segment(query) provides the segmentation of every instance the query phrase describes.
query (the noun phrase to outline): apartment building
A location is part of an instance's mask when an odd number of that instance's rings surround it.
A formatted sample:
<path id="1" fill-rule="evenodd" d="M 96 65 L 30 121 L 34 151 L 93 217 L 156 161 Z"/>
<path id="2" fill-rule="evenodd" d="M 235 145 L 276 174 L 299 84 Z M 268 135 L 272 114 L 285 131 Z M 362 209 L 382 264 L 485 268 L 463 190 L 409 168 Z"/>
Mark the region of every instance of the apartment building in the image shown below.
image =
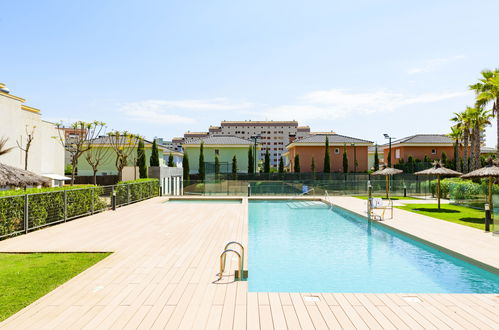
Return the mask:
<path id="1" fill-rule="evenodd" d="M 218 134 L 234 136 L 244 139 L 252 140 L 255 136 L 261 147 L 259 154 L 259 159 L 263 159 L 267 149 L 270 154 L 270 162 L 272 167 L 277 167 L 279 163 L 279 159 L 286 150 L 286 145 L 295 140 L 307 137 L 310 133 L 310 126 L 298 126 L 298 121 L 222 121 L 220 126 L 210 127 L 213 131 L 217 130 Z"/>

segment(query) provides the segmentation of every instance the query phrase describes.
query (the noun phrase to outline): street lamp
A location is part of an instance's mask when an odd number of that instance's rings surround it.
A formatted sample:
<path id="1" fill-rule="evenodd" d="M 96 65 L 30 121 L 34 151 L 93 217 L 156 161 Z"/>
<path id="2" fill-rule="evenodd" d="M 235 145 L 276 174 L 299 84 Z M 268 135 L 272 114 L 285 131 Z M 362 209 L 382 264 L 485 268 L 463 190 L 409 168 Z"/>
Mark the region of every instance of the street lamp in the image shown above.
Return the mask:
<path id="1" fill-rule="evenodd" d="M 391 151 L 391 143 L 393 138 L 394 140 L 394 137 L 391 137 L 387 134 L 385 133 L 383 134 L 386 140 L 387 138 L 389 141 L 389 145 L 388 162 L 388 167 L 390 167 L 392 166 L 391 159 L 392 158 Z"/>
<path id="2" fill-rule="evenodd" d="M 257 173 L 257 140 L 262 136 L 258 134 L 257 135 L 251 136 L 251 138 L 254 142 L 254 173 Z"/>

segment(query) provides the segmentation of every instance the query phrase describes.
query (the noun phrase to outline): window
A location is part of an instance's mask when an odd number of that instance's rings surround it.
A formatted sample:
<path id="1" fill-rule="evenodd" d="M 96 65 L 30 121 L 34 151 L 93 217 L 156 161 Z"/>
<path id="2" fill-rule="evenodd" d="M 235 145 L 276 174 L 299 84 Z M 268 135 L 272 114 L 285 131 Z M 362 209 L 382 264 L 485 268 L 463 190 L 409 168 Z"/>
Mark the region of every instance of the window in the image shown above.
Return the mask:
<path id="1" fill-rule="evenodd" d="M 399 159 L 400 157 L 400 149 L 396 149 L 395 156 L 396 159 Z"/>
<path id="2" fill-rule="evenodd" d="M 437 153 L 436 149 L 432 149 L 431 153 L 433 154 L 431 155 L 436 155 Z"/>
<path id="3" fill-rule="evenodd" d="M 339 148 L 335 148 L 334 151 L 335 154 L 339 154 L 340 152 Z"/>

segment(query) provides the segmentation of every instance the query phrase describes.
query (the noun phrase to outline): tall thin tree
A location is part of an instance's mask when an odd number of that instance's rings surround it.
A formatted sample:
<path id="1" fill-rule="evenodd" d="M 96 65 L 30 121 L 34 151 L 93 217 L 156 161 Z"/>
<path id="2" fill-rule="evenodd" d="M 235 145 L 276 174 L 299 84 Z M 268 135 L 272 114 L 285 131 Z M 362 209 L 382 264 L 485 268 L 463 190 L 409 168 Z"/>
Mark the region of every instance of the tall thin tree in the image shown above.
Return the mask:
<path id="1" fill-rule="evenodd" d="M 299 154 L 296 154 L 294 158 L 294 172 L 296 173 L 300 173 L 301 169 L 300 166 L 300 159 Z"/>
<path id="2" fill-rule="evenodd" d="M 263 172 L 266 173 L 270 173 L 270 157 L 269 148 L 266 148 L 266 150 L 264 158 L 264 165 Z"/>
<path id="3" fill-rule="evenodd" d="M 156 167 L 160 166 L 159 155 L 159 151 L 157 145 L 156 140 L 153 140 L 152 149 L 150 159 L 150 166 L 152 167 Z"/>
<path id="4" fill-rule="evenodd" d="M 188 183 L 190 180 L 190 169 L 189 162 L 188 153 L 184 153 L 182 161 L 183 173 L 184 181 L 185 179 Z"/>
<path id="5" fill-rule="evenodd" d="M 379 162 L 378 147 L 376 143 L 375 147 L 374 162 L 374 169 L 375 171 L 379 170 Z"/>
<path id="6" fill-rule="evenodd" d="M 147 178 L 147 172 L 146 159 L 144 142 L 142 138 L 140 138 L 139 141 L 137 149 L 137 165 L 139 168 L 139 177 L 142 178 Z"/>
<path id="7" fill-rule="evenodd" d="M 204 142 L 201 142 L 200 147 L 199 159 L 198 164 L 198 173 L 201 181 L 204 181 L 205 177 L 205 170 L 204 151 Z"/>
<path id="8" fill-rule="evenodd" d="M 235 154 L 232 159 L 232 166 L 231 170 L 232 174 L 232 179 L 235 180 L 237 179 L 237 173 L 238 169 L 237 164 L 237 159 Z"/>
<path id="9" fill-rule="evenodd" d="M 251 145 L 248 150 L 248 172 L 249 174 L 253 174 L 255 170 L 254 167 L 253 150 Z"/>
<path id="10" fill-rule="evenodd" d="M 331 169 L 329 147 L 329 141 L 327 136 L 326 135 L 325 142 L 325 152 L 324 157 L 323 172 L 326 173 L 330 173 Z"/>

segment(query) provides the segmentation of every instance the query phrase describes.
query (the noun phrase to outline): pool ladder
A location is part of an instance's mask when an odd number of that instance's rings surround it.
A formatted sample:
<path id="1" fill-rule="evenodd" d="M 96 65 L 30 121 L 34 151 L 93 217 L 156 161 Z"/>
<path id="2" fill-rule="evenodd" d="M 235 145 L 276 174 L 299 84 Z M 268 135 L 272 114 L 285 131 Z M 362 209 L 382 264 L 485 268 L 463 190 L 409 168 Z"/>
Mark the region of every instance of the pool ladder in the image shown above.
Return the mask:
<path id="1" fill-rule="evenodd" d="M 218 275 L 220 280 L 222 279 L 226 264 L 226 255 L 229 253 L 233 253 L 237 255 L 238 259 L 238 270 L 236 270 L 235 277 L 241 280 L 247 277 L 247 271 L 244 271 L 244 257 L 245 249 L 241 243 L 234 241 L 230 241 L 232 242 L 227 243 L 224 250 L 220 256 L 220 271 Z M 230 245 L 235 245 L 239 246 L 241 251 L 240 253 L 233 249 L 229 249 Z"/>

